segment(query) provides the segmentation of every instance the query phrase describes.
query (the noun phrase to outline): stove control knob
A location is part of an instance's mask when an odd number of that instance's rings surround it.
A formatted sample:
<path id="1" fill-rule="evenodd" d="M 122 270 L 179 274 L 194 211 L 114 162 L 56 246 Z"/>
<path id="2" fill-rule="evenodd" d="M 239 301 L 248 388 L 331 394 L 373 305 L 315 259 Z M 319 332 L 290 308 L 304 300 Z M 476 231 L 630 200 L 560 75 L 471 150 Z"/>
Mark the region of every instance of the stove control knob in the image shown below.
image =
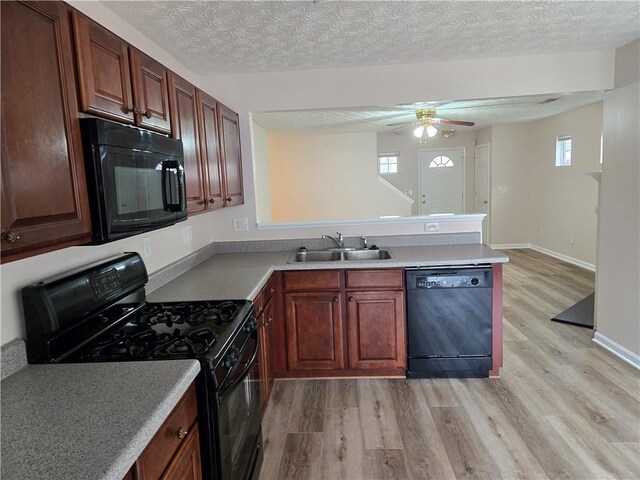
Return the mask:
<path id="1" fill-rule="evenodd" d="M 223 366 L 228 369 L 232 368 L 236 363 L 237 362 L 240 355 L 240 350 L 236 347 L 232 347 L 229 351 L 225 357 L 223 361 Z"/>
<path id="2" fill-rule="evenodd" d="M 246 333 L 251 333 L 257 329 L 257 321 L 256 319 L 252 317 L 245 324 L 243 328 Z"/>
<path id="3" fill-rule="evenodd" d="M 476 279 L 475 277 L 471 279 L 471 284 L 475 286 L 476 285 L 478 285 L 479 281 L 477 277 Z"/>

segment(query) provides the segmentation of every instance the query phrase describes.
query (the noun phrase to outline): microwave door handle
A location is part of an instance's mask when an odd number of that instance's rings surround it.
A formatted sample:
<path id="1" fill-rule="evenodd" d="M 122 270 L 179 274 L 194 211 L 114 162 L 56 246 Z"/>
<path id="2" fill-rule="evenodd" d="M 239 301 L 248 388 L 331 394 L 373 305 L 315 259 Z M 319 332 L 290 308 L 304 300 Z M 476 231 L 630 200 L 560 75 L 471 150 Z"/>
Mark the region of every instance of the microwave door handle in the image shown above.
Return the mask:
<path id="1" fill-rule="evenodd" d="M 234 380 L 227 384 L 223 384 L 220 390 L 219 397 L 220 401 L 224 397 L 226 392 L 234 388 L 238 384 L 242 382 L 254 365 L 258 354 L 259 348 L 259 338 L 256 338 L 255 348 L 250 360 L 247 365 L 243 370 L 241 374 L 237 375 Z"/>
<path id="2" fill-rule="evenodd" d="M 167 160 L 162 162 L 162 181 L 163 203 L 166 211 L 178 211 L 182 209 L 182 204 L 181 200 L 183 196 L 182 189 L 182 183 L 178 173 L 180 167 L 178 162 L 173 160 Z M 173 178 L 175 178 L 178 189 L 177 196 L 174 187 Z"/>

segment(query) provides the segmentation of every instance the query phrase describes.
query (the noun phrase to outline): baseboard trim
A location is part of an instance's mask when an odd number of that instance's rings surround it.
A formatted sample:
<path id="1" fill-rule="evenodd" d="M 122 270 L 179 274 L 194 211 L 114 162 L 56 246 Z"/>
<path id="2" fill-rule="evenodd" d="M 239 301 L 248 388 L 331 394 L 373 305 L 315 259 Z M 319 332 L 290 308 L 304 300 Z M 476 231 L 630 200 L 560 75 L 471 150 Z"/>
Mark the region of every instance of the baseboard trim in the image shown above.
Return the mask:
<path id="1" fill-rule="evenodd" d="M 489 247 L 493 249 L 499 249 L 497 250 L 508 249 L 522 249 L 531 248 L 531 244 L 526 243 L 522 243 L 520 244 L 490 244 Z"/>
<path id="2" fill-rule="evenodd" d="M 583 261 L 576 258 L 565 255 L 531 243 L 522 243 L 520 244 L 490 244 L 490 248 L 501 250 L 502 249 L 531 249 L 538 252 L 566 262 L 585 269 L 595 272 L 595 265 Z"/>
<path id="3" fill-rule="evenodd" d="M 598 332 L 594 333 L 593 342 L 600 346 L 630 365 L 639 370 L 640 370 L 640 356 L 631 351 Z"/>

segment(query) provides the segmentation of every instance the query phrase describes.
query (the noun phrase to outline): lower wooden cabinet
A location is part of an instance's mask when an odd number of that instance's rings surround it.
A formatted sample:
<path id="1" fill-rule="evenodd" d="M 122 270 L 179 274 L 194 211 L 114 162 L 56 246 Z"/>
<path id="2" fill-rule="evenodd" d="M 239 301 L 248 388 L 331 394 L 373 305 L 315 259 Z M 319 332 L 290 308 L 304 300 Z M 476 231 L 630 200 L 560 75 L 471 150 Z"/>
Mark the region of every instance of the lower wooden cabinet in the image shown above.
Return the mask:
<path id="1" fill-rule="evenodd" d="M 166 480 L 170 479 L 191 480 L 202 480 L 199 435 L 197 421 L 197 406 L 195 384 L 190 387 L 159 429 L 137 460 L 132 469 L 134 473 L 135 480 Z"/>
<path id="2" fill-rule="evenodd" d="M 268 302 L 258 320 L 261 351 L 259 363 L 260 364 L 261 392 L 261 397 L 262 409 L 264 412 L 270 396 L 274 374 L 274 366 L 273 347 L 274 343 L 273 336 L 273 332 L 274 306 L 272 302 Z"/>
<path id="3" fill-rule="evenodd" d="M 340 292 L 303 292 L 285 294 L 285 309 L 287 336 L 287 352 L 289 369 L 296 370 L 334 370 L 344 368 L 343 320 L 342 315 L 342 296 Z"/>
<path id="4" fill-rule="evenodd" d="M 405 326 L 405 316 L 404 295 L 403 291 L 378 291 L 374 292 L 347 292 L 347 310 L 349 369 L 393 369 L 406 367 Z"/>
<path id="5" fill-rule="evenodd" d="M 372 270 L 352 270 L 300 271 L 284 272 L 287 363 L 287 376 L 295 376 L 296 371 L 305 376 L 358 374 L 355 370 L 374 374 L 401 374 L 406 367 L 405 305 L 404 292 L 404 273 L 402 269 L 376 269 Z"/>

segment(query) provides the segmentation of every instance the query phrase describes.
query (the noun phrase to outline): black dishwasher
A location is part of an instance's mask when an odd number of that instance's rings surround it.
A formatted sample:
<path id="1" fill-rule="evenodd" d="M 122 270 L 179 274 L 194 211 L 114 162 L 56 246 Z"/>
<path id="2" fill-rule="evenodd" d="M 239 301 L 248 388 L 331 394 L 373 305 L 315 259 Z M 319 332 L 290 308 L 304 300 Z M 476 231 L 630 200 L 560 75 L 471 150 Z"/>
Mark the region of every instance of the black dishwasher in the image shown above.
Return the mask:
<path id="1" fill-rule="evenodd" d="M 467 267 L 463 268 L 430 269 L 420 268 L 406 270 L 407 300 L 408 378 L 453 377 L 487 377 L 492 364 L 492 267 Z"/>

